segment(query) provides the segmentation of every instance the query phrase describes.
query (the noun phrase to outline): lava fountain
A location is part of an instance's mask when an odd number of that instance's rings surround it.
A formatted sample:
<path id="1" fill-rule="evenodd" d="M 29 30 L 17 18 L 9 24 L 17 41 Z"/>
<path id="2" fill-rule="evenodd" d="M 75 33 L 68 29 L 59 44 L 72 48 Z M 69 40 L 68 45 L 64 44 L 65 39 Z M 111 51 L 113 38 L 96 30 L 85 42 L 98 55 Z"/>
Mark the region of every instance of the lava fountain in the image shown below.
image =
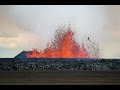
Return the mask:
<path id="1" fill-rule="evenodd" d="M 87 47 L 86 49 L 84 45 L 83 42 L 81 46 L 75 39 L 74 36 L 75 33 L 71 30 L 70 26 L 65 30 L 67 31 L 63 30 L 61 29 L 63 28 L 58 29 L 55 34 L 55 39 L 52 43 L 51 41 L 51 44 L 47 45 L 47 48 L 43 50 L 39 51 L 37 49 L 33 49 L 31 53 L 27 53 L 26 56 L 28 58 L 93 58 L 93 55 L 92 57 L 90 52 L 89 54 L 89 50 L 88 52 Z M 97 52 L 94 56 L 94 58 L 98 58 L 99 57 Z"/>

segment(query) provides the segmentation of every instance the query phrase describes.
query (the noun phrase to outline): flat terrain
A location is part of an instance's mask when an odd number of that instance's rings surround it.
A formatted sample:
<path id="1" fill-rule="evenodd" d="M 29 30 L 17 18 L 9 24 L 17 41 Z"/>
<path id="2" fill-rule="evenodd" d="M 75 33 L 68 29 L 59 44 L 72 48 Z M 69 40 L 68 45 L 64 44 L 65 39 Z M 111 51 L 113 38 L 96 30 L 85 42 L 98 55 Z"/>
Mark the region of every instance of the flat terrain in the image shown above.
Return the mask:
<path id="1" fill-rule="evenodd" d="M 10 85 L 16 84 L 14 85 L 25 85 L 23 84 L 30 85 L 34 84 L 41 85 L 50 85 L 48 84 L 53 85 L 68 85 L 66 84 L 75 85 L 84 85 L 82 84 L 91 85 L 93 84 L 98 85 L 110 85 L 114 84 L 116 85 L 120 85 L 120 71 L 58 71 L 52 70 L 54 71 L 0 71 L 0 84 L 2 85 L 6 84 L 5 85 L 11 84 Z"/>

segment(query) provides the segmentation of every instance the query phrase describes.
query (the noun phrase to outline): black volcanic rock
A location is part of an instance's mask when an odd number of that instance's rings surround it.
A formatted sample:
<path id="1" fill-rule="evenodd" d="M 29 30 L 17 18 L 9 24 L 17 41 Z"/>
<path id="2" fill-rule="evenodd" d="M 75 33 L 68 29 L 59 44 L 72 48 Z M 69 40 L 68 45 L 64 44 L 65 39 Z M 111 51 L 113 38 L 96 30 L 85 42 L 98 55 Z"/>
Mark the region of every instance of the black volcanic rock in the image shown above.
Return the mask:
<path id="1" fill-rule="evenodd" d="M 102 59 L 96 61 L 94 60 L 84 60 L 68 59 L 69 58 L 64 59 L 58 58 L 59 59 L 51 58 L 27 58 L 29 59 L 25 58 L 21 58 L 17 57 L 15 58 L 0 58 L 0 70 L 120 70 L 120 59 L 109 59 L 105 60 L 107 59 L 102 60 Z M 20 52 L 24 55 L 25 55 L 26 52 Z"/>
<path id="2" fill-rule="evenodd" d="M 120 70 L 120 59 L 103 59 L 87 58 L 27 58 L 26 55 L 27 53 L 31 53 L 31 51 L 22 51 L 21 53 L 17 55 L 13 58 L 0 58 L 0 70 Z"/>

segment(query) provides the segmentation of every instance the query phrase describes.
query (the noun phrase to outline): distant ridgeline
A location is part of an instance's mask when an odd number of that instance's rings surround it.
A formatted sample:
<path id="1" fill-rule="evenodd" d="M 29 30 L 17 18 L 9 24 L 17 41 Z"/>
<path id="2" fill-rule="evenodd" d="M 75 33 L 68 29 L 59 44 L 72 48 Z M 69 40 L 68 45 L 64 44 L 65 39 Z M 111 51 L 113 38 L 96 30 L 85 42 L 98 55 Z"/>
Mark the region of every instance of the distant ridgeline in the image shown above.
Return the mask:
<path id="1" fill-rule="evenodd" d="M 24 61 L 29 60 L 51 60 L 55 59 L 62 60 L 99 60 L 95 58 L 27 58 L 26 55 L 27 53 L 31 53 L 33 51 L 22 51 L 21 53 L 14 57 L 16 60 Z"/>

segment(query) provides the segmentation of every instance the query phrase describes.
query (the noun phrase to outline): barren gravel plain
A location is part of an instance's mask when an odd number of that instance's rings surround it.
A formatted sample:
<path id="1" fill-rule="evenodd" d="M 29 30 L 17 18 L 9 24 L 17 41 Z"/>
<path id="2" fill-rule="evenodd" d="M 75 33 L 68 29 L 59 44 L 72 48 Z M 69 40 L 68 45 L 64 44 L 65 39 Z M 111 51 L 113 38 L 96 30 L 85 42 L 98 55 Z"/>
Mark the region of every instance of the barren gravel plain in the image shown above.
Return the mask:
<path id="1" fill-rule="evenodd" d="M 79 71 L 67 71 L 63 70 L 65 71 L 49 70 L 40 70 L 42 71 L 38 70 L 40 71 L 0 71 L 0 85 L 120 85 L 120 71 L 116 70 L 112 71 L 113 70 L 107 71 L 88 71 L 90 70 L 86 71 L 87 70 Z"/>

